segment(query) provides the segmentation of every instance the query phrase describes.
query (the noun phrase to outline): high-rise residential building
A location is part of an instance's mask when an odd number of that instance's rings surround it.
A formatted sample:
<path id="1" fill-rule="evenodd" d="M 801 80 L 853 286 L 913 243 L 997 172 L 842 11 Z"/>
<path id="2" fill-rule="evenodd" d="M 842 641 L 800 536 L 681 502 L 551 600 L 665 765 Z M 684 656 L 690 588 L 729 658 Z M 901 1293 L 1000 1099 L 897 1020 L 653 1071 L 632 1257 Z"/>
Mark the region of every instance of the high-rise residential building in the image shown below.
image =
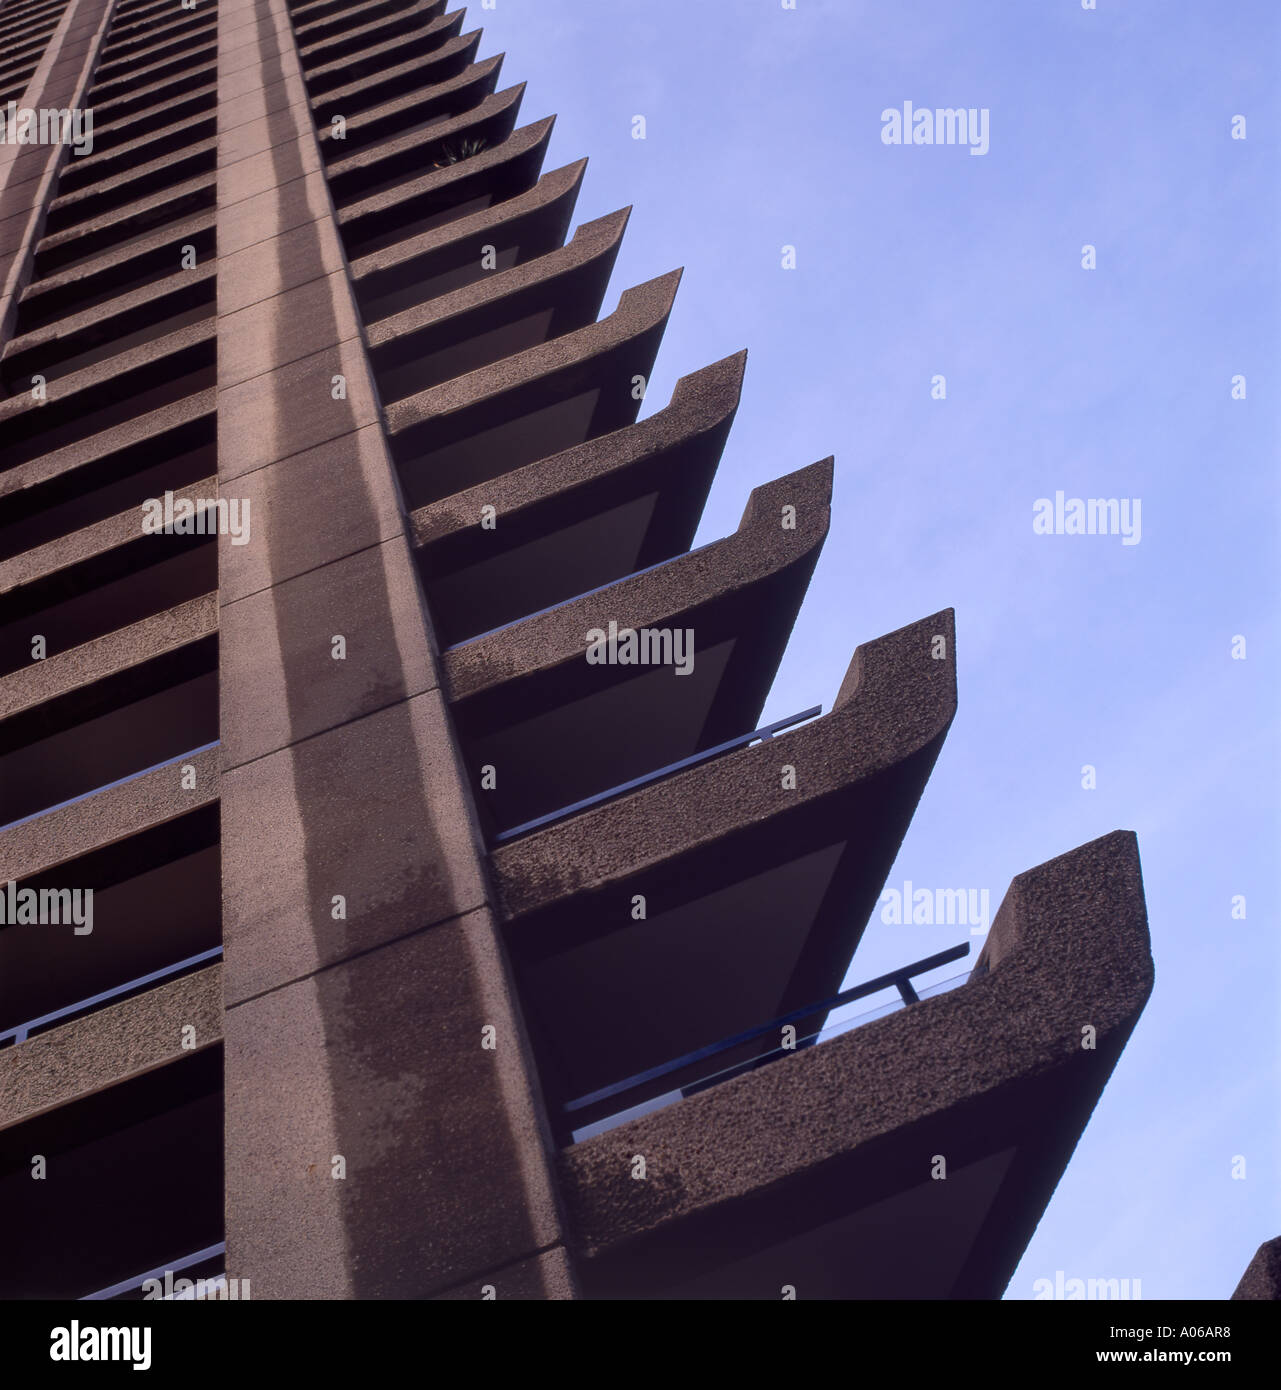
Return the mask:
<path id="1" fill-rule="evenodd" d="M 797 466 L 748 495 L 735 533 L 689 550 L 739 399 L 743 354 L 682 377 L 670 401 L 640 416 L 679 270 L 604 299 L 628 210 L 570 228 L 586 161 L 543 173 L 552 119 L 523 119 L 522 95 L 445 0 L 8 0 L 0 8 L 0 97 L 15 141 L 0 146 L 0 1150 L 3 1296 L 127 1298 L 218 1274 L 252 1298 L 927 1298 L 1000 1296 L 1149 995 L 1153 976 L 1136 842 L 1117 831 L 1017 877 L 966 975 L 942 990 L 912 984 L 968 953 L 965 901 L 939 889 L 958 948 L 841 990 L 956 709 L 954 618 L 947 610 L 859 646 L 830 707 L 760 728 L 763 706 L 828 528 L 832 460 Z M 890 988 L 902 1007 L 860 1014 Z"/>

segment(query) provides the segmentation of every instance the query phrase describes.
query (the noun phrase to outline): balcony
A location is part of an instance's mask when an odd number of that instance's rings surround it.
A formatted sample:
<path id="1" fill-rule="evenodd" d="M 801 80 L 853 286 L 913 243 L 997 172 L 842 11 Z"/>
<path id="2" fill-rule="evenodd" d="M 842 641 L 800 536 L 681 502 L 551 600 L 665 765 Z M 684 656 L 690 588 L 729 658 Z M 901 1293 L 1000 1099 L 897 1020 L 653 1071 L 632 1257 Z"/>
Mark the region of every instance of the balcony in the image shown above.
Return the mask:
<path id="1" fill-rule="evenodd" d="M 836 994 L 884 883 L 955 710 L 952 616 L 946 611 L 858 649 L 831 714 L 751 745 L 728 750 L 591 807 L 580 809 L 497 844 L 491 856 L 509 950 L 551 1112 L 580 1098 Z"/>
<path id="2" fill-rule="evenodd" d="M 768 1064 L 758 1066 L 562 1151 L 559 1168 L 587 1297 L 659 1299 L 900 1298 L 997 1298 L 1010 1278 L 1151 990 L 1153 976 L 1137 848 L 1132 834 L 1116 832 L 1015 878 L 968 983 Z M 1091 1023 L 1093 1046 L 1083 1045 L 1082 1021 Z"/>

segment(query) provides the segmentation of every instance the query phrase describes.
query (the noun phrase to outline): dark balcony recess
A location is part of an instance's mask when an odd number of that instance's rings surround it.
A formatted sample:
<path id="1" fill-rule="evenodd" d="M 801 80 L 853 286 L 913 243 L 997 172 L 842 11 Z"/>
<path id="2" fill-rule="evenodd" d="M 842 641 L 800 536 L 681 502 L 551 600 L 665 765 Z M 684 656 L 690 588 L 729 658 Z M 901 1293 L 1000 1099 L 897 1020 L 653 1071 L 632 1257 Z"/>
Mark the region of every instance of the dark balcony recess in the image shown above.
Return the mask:
<path id="1" fill-rule="evenodd" d="M 77 1299 L 220 1242 L 223 1238 L 223 1063 L 221 1045 L 197 1050 L 179 1060 L 0 1132 L 0 1207 L 5 1213 L 5 1258 L 0 1269 L 0 1299 Z M 31 1180 L 33 1154 L 43 1155 L 49 1176 L 43 1181 Z"/>
<path id="2" fill-rule="evenodd" d="M 643 775 L 496 835 L 494 843 L 503 843 L 654 782 L 722 754 L 772 737 L 777 733 L 820 715 L 823 709 L 820 705 L 735 738 Z"/>
<path id="3" fill-rule="evenodd" d="M 202 956 L 209 961 L 221 942 L 221 902 L 218 804 L 212 803 L 19 881 L 15 890 L 92 890 L 92 932 L 76 935 L 72 924 L 16 922 L 0 926 L 0 1039 L 117 1002 L 155 972 L 179 973 L 174 964 Z"/>
<path id="4" fill-rule="evenodd" d="M 966 942 L 892 971 L 813 1004 L 789 1012 L 764 1023 L 572 1100 L 563 1106 L 563 1116 L 580 1128 L 607 1116 L 635 1106 L 659 1094 L 681 1088 L 688 1092 L 701 1088 L 693 1076 L 715 1085 L 763 1062 L 787 1057 L 793 1049 L 780 1046 L 779 1035 L 784 1026 L 804 1024 L 807 1032 L 795 1040 L 797 1048 L 816 1041 L 830 1012 L 891 987 L 898 989 L 904 1004 L 920 1003 L 911 979 L 968 956 L 971 946 Z M 717 1066 L 709 1077 L 705 1064 L 716 1058 Z"/>

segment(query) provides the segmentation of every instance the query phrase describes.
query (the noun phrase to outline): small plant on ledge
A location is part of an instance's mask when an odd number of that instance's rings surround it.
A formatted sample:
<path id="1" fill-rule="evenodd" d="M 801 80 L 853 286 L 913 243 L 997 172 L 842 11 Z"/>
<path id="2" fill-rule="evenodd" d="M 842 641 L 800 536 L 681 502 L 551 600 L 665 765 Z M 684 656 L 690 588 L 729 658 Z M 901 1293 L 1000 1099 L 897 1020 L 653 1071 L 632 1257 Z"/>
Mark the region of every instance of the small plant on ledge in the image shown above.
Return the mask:
<path id="1" fill-rule="evenodd" d="M 442 146 L 440 156 L 435 163 L 434 168 L 443 168 L 470 158 L 487 148 L 487 140 L 483 137 L 461 140 L 456 146 L 447 143 Z"/>

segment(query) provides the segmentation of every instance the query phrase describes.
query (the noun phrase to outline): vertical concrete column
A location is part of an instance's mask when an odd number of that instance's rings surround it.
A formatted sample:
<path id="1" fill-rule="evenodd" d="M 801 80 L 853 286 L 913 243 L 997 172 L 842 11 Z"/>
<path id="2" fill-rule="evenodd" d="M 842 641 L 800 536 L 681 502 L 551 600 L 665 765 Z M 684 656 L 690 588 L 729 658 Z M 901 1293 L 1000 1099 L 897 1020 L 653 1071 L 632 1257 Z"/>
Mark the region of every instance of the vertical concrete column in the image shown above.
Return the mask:
<path id="1" fill-rule="evenodd" d="M 219 495 L 239 508 L 241 536 L 220 536 L 220 664 L 228 1274 L 250 1279 L 255 1297 L 468 1297 L 490 1284 L 498 1298 L 572 1295 L 540 1101 L 491 908 L 486 868 L 440 683 L 436 654 L 411 557 L 399 498 L 284 0 L 220 0 L 217 211 Z"/>

